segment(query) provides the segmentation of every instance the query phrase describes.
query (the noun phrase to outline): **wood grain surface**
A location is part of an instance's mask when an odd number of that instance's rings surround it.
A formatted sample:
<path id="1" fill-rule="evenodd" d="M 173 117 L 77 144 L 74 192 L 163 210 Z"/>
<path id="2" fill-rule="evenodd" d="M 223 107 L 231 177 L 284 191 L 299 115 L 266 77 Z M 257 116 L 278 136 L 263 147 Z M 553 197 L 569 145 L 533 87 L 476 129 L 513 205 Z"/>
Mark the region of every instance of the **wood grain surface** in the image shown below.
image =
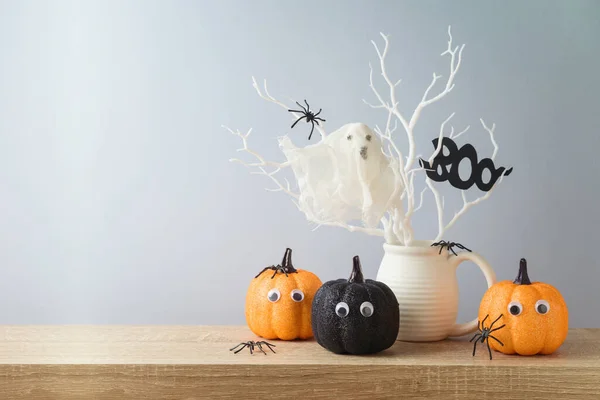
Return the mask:
<path id="1" fill-rule="evenodd" d="M 495 354 L 490 362 L 486 349 L 480 346 L 475 357 L 471 357 L 472 345 L 465 339 L 426 343 L 397 342 L 392 348 L 376 355 L 364 356 L 335 355 L 322 348 L 314 341 L 269 341 L 276 345 L 276 354 L 249 353 L 246 349 L 235 356 L 229 349 L 241 341 L 260 340 L 245 327 L 217 326 L 0 326 L 0 399 L 250 399 L 286 398 L 293 399 L 334 399 L 341 396 L 350 399 L 380 399 L 395 398 L 430 399 L 600 399 L 600 329 L 572 329 L 565 344 L 554 355 L 526 357 Z"/>

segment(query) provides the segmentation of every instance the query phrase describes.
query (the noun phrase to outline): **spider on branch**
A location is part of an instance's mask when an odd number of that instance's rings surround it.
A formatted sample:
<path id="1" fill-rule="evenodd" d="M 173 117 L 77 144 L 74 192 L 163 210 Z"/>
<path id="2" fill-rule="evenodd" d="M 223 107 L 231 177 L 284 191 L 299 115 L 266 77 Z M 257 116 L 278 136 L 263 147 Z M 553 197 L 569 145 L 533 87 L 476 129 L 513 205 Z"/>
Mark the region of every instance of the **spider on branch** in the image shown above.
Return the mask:
<path id="1" fill-rule="evenodd" d="M 440 248 L 439 255 L 445 247 L 455 255 L 457 255 L 453 248 L 456 247 L 460 249 L 465 250 L 471 252 L 471 250 L 459 243 L 453 242 L 449 242 L 442 240 L 431 245 L 432 247 L 437 246 L 441 247 Z"/>
<path id="2" fill-rule="evenodd" d="M 492 322 L 490 326 L 486 328 L 484 325 L 485 322 L 489 316 L 488 314 L 481 323 L 481 325 L 478 321 L 478 331 L 469 342 L 474 342 L 473 353 L 474 357 L 476 352 L 476 347 L 479 342 L 487 344 L 490 360 L 492 360 L 492 353 L 489 344 L 489 338 L 491 338 L 498 342 L 501 346 L 505 346 L 502 342 L 491 334 L 493 332 L 505 327 L 505 325 L 492 329 L 494 325 L 499 319 L 503 317 L 502 313 L 497 319 Z"/>
<path id="3" fill-rule="evenodd" d="M 321 113 L 322 109 L 320 109 L 316 114 L 310 110 L 310 106 L 305 99 L 304 101 L 306 105 L 306 108 L 302 105 L 300 103 L 296 102 L 297 105 L 302 108 L 302 111 L 289 109 L 288 111 L 303 114 L 303 115 L 294 122 L 291 127 L 293 129 L 296 124 L 301 120 L 305 118 L 307 123 L 311 123 L 312 126 L 308 140 L 310 140 L 312 136 L 315 126 L 315 122 L 318 126 L 320 121 L 327 121 L 317 116 Z"/>
<path id="4" fill-rule="evenodd" d="M 276 347 L 276 346 L 265 341 L 257 341 L 259 342 L 252 341 L 242 342 L 229 350 L 234 352 L 235 355 L 247 347 L 252 355 L 256 347 L 260 351 L 265 355 L 268 354 L 264 350 L 262 346 L 264 345 L 275 354 L 275 352 L 272 347 Z"/>

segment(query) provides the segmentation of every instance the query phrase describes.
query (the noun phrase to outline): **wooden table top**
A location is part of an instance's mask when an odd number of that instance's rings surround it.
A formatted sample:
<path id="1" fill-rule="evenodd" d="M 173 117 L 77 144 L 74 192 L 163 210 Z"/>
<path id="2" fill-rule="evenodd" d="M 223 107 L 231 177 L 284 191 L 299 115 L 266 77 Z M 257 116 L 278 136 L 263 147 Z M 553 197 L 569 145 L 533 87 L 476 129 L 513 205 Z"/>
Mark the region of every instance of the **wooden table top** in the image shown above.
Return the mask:
<path id="1" fill-rule="evenodd" d="M 507 356 L 496 352 L 490 361 L 485 347 L 479 347 L 476 356 L 472 357 L 472 345 L 465 339 L 426 343 L 397 342 L 392 348 L 378 354 L 361 356 L 337 355 L 326 351 L 314 341 L 268 341 L 276 345 L 276 354 L 249 353 L 246 349 L 235 355 L 229 349 L 242 341 L 260 340 L 245 327 L 231 326 L 0 326 L 0 399 L 123 399 L 268 398 L 330 398 L 342 396 L 349 398 L 378 398 L 509 399 L 516 398 L 539 399 L 600 399 L 600 329 L 571 329 L 566 342 L 555 354 L 547 356 Z"/>

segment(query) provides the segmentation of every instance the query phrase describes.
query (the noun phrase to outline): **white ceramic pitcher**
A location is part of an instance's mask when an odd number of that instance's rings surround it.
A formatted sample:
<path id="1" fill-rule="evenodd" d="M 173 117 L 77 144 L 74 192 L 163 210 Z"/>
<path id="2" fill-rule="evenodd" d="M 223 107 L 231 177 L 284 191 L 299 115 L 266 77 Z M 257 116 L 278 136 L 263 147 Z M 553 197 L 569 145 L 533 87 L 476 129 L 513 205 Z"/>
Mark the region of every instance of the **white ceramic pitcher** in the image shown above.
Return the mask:
<path id="1" fill-rule="evenodd" d="M 494 271 L 484 258 L 476 253 L 463 251 L 454 254 L 445 249 L 439 255 L 440 247 L 431 247 L 432 241 L 417 241 L 409 246 L 399 246 L 384 244 L 384 255 L 376 279 L 385 283 L 395 292 L 400 308 L 400 324 L 398 340 L 423 342 L 442 340 L 450 336 L 461 336 L 474 332 L 477 328 L 477 318 L 469 322 L 461 324 L 456 323 L 459 297 L 456 270 L 459 264 L 468 260 L 477 264 L 484 274 L 489 288 L 497 281 Z"/>

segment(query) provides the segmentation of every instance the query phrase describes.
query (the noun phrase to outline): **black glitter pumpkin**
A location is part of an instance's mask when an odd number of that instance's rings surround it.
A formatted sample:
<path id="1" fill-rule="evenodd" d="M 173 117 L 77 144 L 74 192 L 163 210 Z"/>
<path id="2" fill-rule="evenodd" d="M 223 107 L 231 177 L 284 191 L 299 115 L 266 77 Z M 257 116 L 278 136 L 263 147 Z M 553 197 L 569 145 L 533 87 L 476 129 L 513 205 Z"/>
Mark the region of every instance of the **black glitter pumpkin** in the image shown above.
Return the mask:
<path id="1" fill-rule="evenodd" d="M 395 296 L 391 289 L 384 283 L 369 279 L 365 280 L 362 273 L 359 257 L 355 256 L 353 260 L 353 268 L 350 278 L 329 281 L 323 284 L 315 295 L 312 305 L 312 328 L 314 336 L 318 343 L 325 348 L 335 353 L 368 354 L 380 352 L 392 346 L 397 338 L 399 326 L 399 305 Z"/>

